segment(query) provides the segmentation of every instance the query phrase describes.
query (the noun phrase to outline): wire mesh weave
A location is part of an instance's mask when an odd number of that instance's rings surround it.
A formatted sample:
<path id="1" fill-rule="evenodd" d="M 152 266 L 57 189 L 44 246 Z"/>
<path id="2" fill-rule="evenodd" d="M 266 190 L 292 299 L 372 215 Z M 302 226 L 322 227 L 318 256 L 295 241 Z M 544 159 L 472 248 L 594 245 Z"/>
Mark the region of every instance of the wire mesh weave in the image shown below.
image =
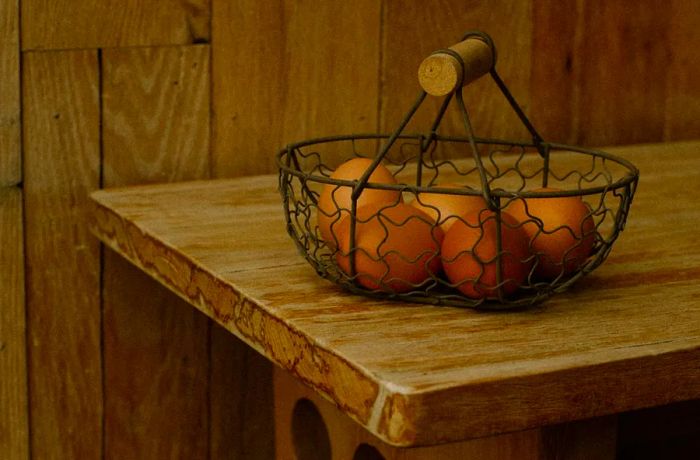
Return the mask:
<path id="1" fill-rule="evenodd" d="M 401 134 L 427 94 L 422 92 L 397 129 L 391 134 L 362 134 L 314 139 L 291 144 L 278 153 L 279 183 L 288 231 L 299 250 L 320 276 L 332 280 L 352 292 L 382 298 L 483 309 L 511 309 L 536 304 L 555 293 L 563 291 L 604 262 L 625 224 L 638 179 L 638 171 L 630 162 L 600 151 L 542 141 L 493 68 L 489 73 L 533 137 L 531 142 L 520 142 L 474 137 L 460 87 L 445 99 L 427 134 Z M 551 227 L 534 206 L 543 200 L 569 207 L 571 198 L 582 201 L 586 211 L 583 220 Z M 482 200 L 483 208 L 470 215 L 446 214 L 431 199 L 456 196 Z M 466 137 L 443 136 L 437 133 L 443 116 L 450 105 L 456 105 L 466 130 Z M 331 177 L 338 166 L 359 157 L 368 165 L 361 177 L 342 179 Z M 569 241 L 559 259 L 552 262 L 537 241 Z M 477 235 L 468 244 L 448 256 L 443 243 L 455 242 L 456 226 L 465 234 Z M 358 203 L 372 191 L 385 191 L 390 198 L 364 212 Z M 509 245 L 508 233 L 528 230 L 527 251 L 520 254 Z M 422 228 L 424 247 L 413 252 L 396 249 L 395 244 L 404 247 L 413 245 L 408 228 Z M 396 183 L 370 181 L 378 167 L 388 169 Z M 456 280 L 450 269 L 466 260 L 475 268 Z M 423 275 L 416 278 L 396 274 L 395 266 L 407 267 Z M 424 211 L 402 218 L 407 203 L 413 203 Z M 325 188 L 332 198 L 331 211 L 319 204 Z M 379 234 L 371 248 L 366 246 L 368 228 Z M 509 215 L 519 207 L 526 217 L 515 222 Z M 351 194 L 349 203 L 335 198 L 343 190 Z M 330 221 L 331 233 L 321 228 L 319 220 Z M 491 41 L 485 34 L 476 33 L 482 39 Z M 517 265 L 517 276 L 511 274 Z M 451 225 L 444 231 L 446 220 Z"/>

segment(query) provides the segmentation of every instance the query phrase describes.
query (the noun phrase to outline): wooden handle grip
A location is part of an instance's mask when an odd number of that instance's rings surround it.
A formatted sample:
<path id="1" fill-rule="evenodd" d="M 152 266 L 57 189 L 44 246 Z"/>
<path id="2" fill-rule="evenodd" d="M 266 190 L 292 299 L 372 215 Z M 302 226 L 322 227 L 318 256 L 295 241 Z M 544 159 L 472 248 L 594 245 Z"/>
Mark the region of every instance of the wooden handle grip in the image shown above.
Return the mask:
<path id="1" fill-rule="evenodd" d="M 418 76 L 420 84 L 427 93 L 436 96 L 443 96 L 455 90 L 461 82 L 465 85 L 490 71 L 494 63 L 494 53 L 490 46 L 480 38 L 471 37 L 448 48 L 457 53 L 462 59 L 464 63 L 464 72 L 458 59 L 446 52 L 437 52 L 424 59 L 418 68 Z"/>

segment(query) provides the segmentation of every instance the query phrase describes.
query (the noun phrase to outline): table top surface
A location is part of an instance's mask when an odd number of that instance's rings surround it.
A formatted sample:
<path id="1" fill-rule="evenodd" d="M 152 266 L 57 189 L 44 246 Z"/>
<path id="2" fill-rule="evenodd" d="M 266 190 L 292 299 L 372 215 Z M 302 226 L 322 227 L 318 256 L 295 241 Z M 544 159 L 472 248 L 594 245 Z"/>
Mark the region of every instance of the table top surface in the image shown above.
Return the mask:
<path id="1" fill-rule="evenodd" d="M 105 243 L 274 362 L 308 384 L 381 439 L 396 445 L 423 445 L 467 439 L 685 400 L 700 398 L 700 179 L 700 141 L 608 149 L 634 163 L 640 170 L 640 182 L 626 227 L 606 262 L 570 290 L 524 312 L 486 313 L 465 309 L 401 303 L 354 296 L 321 277 L 302 259 L 286 232 L 276 176 L 268 176 L 143 186 L 94 192 L 91 229 Z"/>

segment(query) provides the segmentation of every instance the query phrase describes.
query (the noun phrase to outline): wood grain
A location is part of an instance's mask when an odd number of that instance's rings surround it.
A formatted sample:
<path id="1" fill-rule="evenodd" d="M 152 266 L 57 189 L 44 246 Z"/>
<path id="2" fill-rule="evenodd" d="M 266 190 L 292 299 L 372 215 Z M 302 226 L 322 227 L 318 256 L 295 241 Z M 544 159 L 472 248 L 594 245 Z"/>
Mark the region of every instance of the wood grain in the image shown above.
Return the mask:
<path id="1" fill-rule="evenodd" d="M 643 178 L 625 231 L 605 264 L 569 292 L 552 298 L 544 306 L 513 314 L 482 314 L 460 309 L 410 305 L 351 296 L 316 276 L 303 262 L 284 233 L 275 176 L 139 188 L 93 194 L 97 204 L 91 226 L 106 243 L 272 360 L 321 393 L 374 434 L 391 444 L 414 445 L 448 442 L 598 416 L 700 397 L 697 367 L 700 357 L 698 314 L 700 246 L 693 235 L 699 219 L 694 207 L 700 196 L 698 187 L 678 191 L 673 185 L 689 181 L 698 167 L 697 142 L 654 146 L 636 146 L 615 151 L 636 162 Z M 659 200 L 660 194 L 684 199 Z M 669 216 L 673 216 L 674 227 L 668 227 Z"/>
<path id="2" fill-rule="evenodd" d="M 151 279 L 139 272 L 129 263 L 110 251 L 104 254 L 104 274 L 103 295 L 105 308 L 104 316 L 105 406 L 105 459 L 128 459 L 138 452 L 141 458 L 153 459 L 168 458 L 206 458 L 208 446 L 208 410 L 207 389 L 208 358 L 207 322 L 205 318 Z"/>
<path id="3" fill-rule="evenodd" d="M 381 128 L 383 132 L 395 129 L 419 91 L 417 73 L 420 62 L 433 51 L 445 48 L 459 42 L 464 33 L 470 30 L 482 30 L 491 35 L 499 52 L 496 67 L 499 73 L 523 108 L 527 112 L 530 106 L 529 89 L 532 23 L 530 1 L 514 2 L 501 1 L 493 2 L 466 2 L 451 0 L 431 0 L 422 4 L 420 8 L 407 8 L 400 2 L 386 2 L 383 18 L 383 44 L 381 70 L 382 75 Z M 521 138 L 527 134 L 505 100 L 489 77 L 483 77 L 464 88 L 464 97 L 476 135 L 484 137 Z M 408 126 L 407 131 L 427 131 L 437 112 L 441 98 L 429 98 L 414 118 L 414 122 Z M 455 110 L 450 110 L 443 123 L 441 133 L 466 134 L 461 120 Z"/>
<path id="4" fill-rule="evenodd" d="M 20 182 L 21 178 L 20 141 L 20 96 L 19 17 L 19 0 L 7 0 L 0 3 L 0 186 L 14 185 Z"/>
<path id="5" fill-rule="evenodd" d="M 689 44 L 700 42 L 700 3 L 692 1 L 675 0 L 670 6 L 670 24 L 667 32 L 670 63 L 667 69 L 664 134 L 664 140 L 683 139 L 692 139 L 700 137 L 700 125 L 696 122 L 700 117 L 700 87 L 697 76 L 700 72 L 700 57 Z"/>
<path id="6" fill-rule="evenodd" d="M 311 137 L 376 131 L 378 88 L 380 2 L 365 0 L 357 2 L 296 2 L 285 0 L 263 2 L 248 0 L 235 2 L 214 0 L 212 8 L 213 90 L 216 97 L 213 101 L 213 167 L 218 177 L 248 175 L 274 172 L 274 154 L 287 143 Z"/>
<path id="7" fill-rule="evenodd" d="M 122 0 L 83 0 L 79 1 L 65 0 L 22 0 L 22 46 L 23 50 L 40 49 L 60 49 L 191 44 L 205 42 L 210 38 L 209 27 L 210 8 L 208 0 L 160 0 L 156 1 Z"/>
<path id="8" fill-rule="evenodd" d="M 2 308 L 0 315 L 0 374 L 2 381 L 0 388 L 0 451 L 7 460 L 29 460 L 29 429 L 27 383 L 24 275 L 23 222 L 22 213 L 22 191 L 14 187 L 0 188 L 0 268 L 0 304 Z"/>
<path id="9" fill-rule="evenodd" d="M 113 253 L 106 252 L 103 260 L 104 352 L 105 392 L 105 453 L 107 458 L 126 458 L 139 451 L 146 458 L 205 458 L 208 447 L 208 390 L 209 354 L 208 323 L 206 318 L 190 310 L 180 301 Z M 117 185 L 207 177 L 209 165 L 209 71 L 207 46 L 112 49 L 103 51 L 103 164 L 105 185 Z"/>
<path id="10" fill-rule="evenodd" d="M 100 348 L 99 244 L 88 232 L 85 220 L 87 194 L 99 187 L 99 92 L 98 58 L 96 50 L 23 53 L 23 110 L 25 222 L 27 281 L 27 315 L 30 395 L 31 449 L 34 458 L 74 458 L 95 459 L 100 457 L 102 416 L 102 378 Z"/>
<path id="11" fill-rule="evenodd" d="M 272 365 L 266 359 L 217 324 L 211 328 L 211 336 L 210 401 L 210 459 L 235 459 L 268 460 L 273 458 L 275 453 L 272 384 Z"/>
<path id="12" fill-rule="evenodd" d="M 662 139 L 669 50 L 666 36 L 671 27 L 669 6 L 650 0 L 635 2 L 607 2 L 603 0 L 583 2 L 580 13 L 583 22 L 578 29 L 578 48 L 575 52 L 574 65 L 579 76 L 577 87 L 579 91 L 576 125 L 577 129 L 576 143 L 588 145 L 604 145 L 612 143 L 630 143 L 649 142 Z"/>
<path id="13" fill-rule="evenodd" d="M 183 47 L 167 47 L 128 49 L 122 48 L 107 49 L 102 52 L 103 64 L 103 132 L 104 178 L 106 186 L 151 182 L 165 182 L 207 177 L 209 168 L 209 45 Z"/>
<path id="14" fill-rule="evenodd" d="M 533 2 L 533 24 L 531 82 L 530 92 L 532 100 L 531 121 L 543 138 L 555 142 L 576 143 L 578 95 L 576 84 L 580 81 L 580 57 L 576 53 L 578 48 L 576 44 L 583 32 L 579 14 L 571 14 L 582 3 L 575 0 L 562 0 L 557 2 Z"/>

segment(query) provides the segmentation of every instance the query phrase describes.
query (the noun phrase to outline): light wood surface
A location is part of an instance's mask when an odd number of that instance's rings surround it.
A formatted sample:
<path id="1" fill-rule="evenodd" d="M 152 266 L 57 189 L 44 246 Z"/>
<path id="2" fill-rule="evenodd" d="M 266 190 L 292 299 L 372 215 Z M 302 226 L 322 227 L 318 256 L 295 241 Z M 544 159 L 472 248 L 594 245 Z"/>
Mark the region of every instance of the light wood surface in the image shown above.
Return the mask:
<path id="1" fill-rule="evenodd" d="M 206 458 L 208 446 L 208 389 L 209 353 L 208 322 L 181 301 L 110 251 L 105 251 L 103 261 L 102 285 L 105 398 L 105 456 L 109 459 L 129 458 L 137 451 L 145 458 Z M 109 186 L 205 178 L 209 175 L 209 47 L 199 45 L 184 47 L 109 49 L 102 52 L 103 161 L 104 185 Z"/>
<path id="2" fill-rule="evenodd" d="M 102 377 L 100 347 L 101 326 L 99 280 L 100 273 L 99 246 L 89 234 L 85 221 L 88 193 L 99 187 L 99 79 L 97 51 L 26 52 L 23 56 L 23 111 L 25 227 L 27 276 L 27 311 L 31 436 L 31 451 L 34 458 L 96 458 L 101 452 L 102 396 Z"/>
<path id="3" fill-rule="evenodd" d="M 341 409 L 380 438 L 396 445 L 418 445 L 459 440 L 591 417 L 698 397 L 697 363 L 700 358 L 698 280 L 700 248 L 692 230 L 698 225 L 696 206 L 700 188 L 690 185 L 700 162 L 697 143 L 629 147 L 619 151 L 640 167 L 642 178 L 627 227 L 607 263 L 569 292 L 554 298 L 541 307 L 513 314 L 486 314 L 454 308 L 406 305 L 351 296 L 316 276 L 296 252 L 285 233 L 274 176 L 96 192 L 92 227 L 102 240 L 265 355 L 336 403 Z M 685 183 L 682 193 L 676 186 Z"/>
<path id="4" fill-rule="evenodd" d="M 209 38 L 210 5 L 208 0 L 165 0 L 151 1 L 129 0 L 22 0 L 22 46 L 23 50 L 40 49 L 66 49 L 133 46 L 175 45 L 207 42 Z"/>
<path id="5" fill-rule="evenodd" d="M 19 40 L 19 0 L 6 0 L 0 3 L 0 186 L 16 185 L 21 179 L 20 152 L 20 60 L 19 53 L 20 49 Z"/>
<path id="6" fill-rule="evenodd" d="M 7 460 L 29 460 L 29 423 L 27 409 L 27 375 L 25 313 L 24 306 L 24 264 L 22 198 L 22 191 L 15 187 L 2 187 L 0 191 L 0 305 L 2 309 L 0 316 L 0 374 L 2 381 L 0 385 L 0 451 Z"/>

